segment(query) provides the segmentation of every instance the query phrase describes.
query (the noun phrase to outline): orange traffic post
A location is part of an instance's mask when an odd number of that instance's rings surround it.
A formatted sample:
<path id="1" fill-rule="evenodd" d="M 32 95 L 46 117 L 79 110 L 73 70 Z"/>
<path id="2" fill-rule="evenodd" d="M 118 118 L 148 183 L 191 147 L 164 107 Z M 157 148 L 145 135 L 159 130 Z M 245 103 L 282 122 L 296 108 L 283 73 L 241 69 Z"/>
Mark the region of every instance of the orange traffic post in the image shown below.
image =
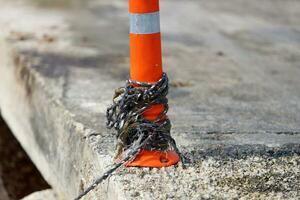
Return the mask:
<path id="1" fill-rule="evenodd" d="M 166 113 L 168 109 L 167 100 L 166 96 L 168 92 L 168 80 L 167 75 L 163 73 L 162 60 L 159 6 L 159 0 L 129 0 L 130 24 L 130 56 L 131 60 L 130 75 L 130 80 L 128 80 L 125 87 L 118 88 L 115 92 L 112 105 L 108 108 L 106 113 L 107 123 L 107 128 L 113 128 L 117 130 L 117 142 L 115 164 L 81 193 L 75 200 L 81 199 L 98 185 L 112 175 L 116 170 L 125 165 L 127 167 L 146 167 L 159 168 L 171 166 L 177 164 L 180 160 L 179 151 L 174 140 L 170 134 L 171 125 Z M 174 151 L 169 150 L 171 146 Z"/>
<path id="2" fill-rule="evenodd" d="M 163 74 L 161 41 L 160 26 L 159 4 L 159 0 L 129 0 L 130 26 L 130 57 L 131 61 L 130 74 L 132 80 L 140 82 L 155 83 L 161 79 Z M 147 150 L 143 149 L 132 162 L 128 162 L 126 166 L 145 167 L 167 167 L 178 163 L 180 159 L 178 154 L 173 151 L 164 152 L 156 150 Z M 148 120 L 154 121 L 157 117 L 164 109 L 164 105 L 154 105 L 143 113 L 143 117 Z"/>

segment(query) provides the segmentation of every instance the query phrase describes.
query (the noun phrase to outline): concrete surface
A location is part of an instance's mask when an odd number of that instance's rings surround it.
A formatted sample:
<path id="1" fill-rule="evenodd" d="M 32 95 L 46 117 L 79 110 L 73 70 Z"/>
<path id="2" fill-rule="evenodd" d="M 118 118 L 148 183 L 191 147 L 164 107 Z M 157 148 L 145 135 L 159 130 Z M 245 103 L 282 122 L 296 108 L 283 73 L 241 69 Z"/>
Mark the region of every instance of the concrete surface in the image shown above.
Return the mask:
<path id="1" fill-rule="evenodd" d="M 20 200 L 59 200 L 57 196 L 53 190 L 49 189 L 48 190 L 44 190 L 42 191 L 36 192 L 25 197 Z"/>
<path id="2" fill-rule="evenodd" d="M 278 0 L 254 1 L 231 0 L 227 2 L 194 0 L 186 1 L 165 0 L 161 2 L 164 59 L 165 69 L 171 79 L 170 104 L 170 116 L 173 122 L 173 134 L 183 152 L 191 160 L 186 171 L 179 166 L 161 170 L 153 169 L 123 169 L 91 193 L 86 199 L 295 199 L 300 198 L 300 111 L 300 21 L 300 2 L 292 0 L 282 1 Z M 67 199 L 71 199 L 112 163 L 112 157 L 114 153 L 114 134 L 105 129 L 105 109 L 110 104 L 114 88 L 124 84 L 124 80 L 128 77 L 128 27 L 127 2 L 119 0 L 89 1 L 79 7 L 60 9 L 37 9 L 19 3 L 14 5 L 2 3 L 0 14 L 0 23 L 3 28 L 0 37 L 0 75 L 2 82 L 0 86 L 0 106 L 2 115 L 46 179 L 59 194 Z"/>

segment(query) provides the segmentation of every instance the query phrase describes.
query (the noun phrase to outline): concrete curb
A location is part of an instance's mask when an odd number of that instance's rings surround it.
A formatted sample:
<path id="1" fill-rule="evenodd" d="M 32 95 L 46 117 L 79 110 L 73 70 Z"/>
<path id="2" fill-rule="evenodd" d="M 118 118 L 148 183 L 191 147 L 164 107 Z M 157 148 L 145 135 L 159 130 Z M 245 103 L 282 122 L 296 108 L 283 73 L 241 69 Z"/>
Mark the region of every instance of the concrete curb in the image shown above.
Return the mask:
<path id="1" fill-rule="evenodd" d="M 5 4 L 1 7 L 2 15 L 6 16 L 0 20 L 0 25 L 8 29 L 0 33 L 0 75 L 1 79 L 0 90 L 0 102 L 1 114 L 45 178 L 62 198 L 72 199 L 96 177 L 102 173 L 113 161 L 114 145 L 114 134 L 107 131 L 105 127 L 105 108 L 110 103 L 113 89 L 123 84 L 128 64 L 125 51 L 118 49 L 124 53 L 108 54 L 104 47 L 110 46 L 103 40 L 103 49 L 84 47 L 72 41 L 79 36 L 76 31 L 65 12 L 52 10 L 39 10 L 26 5 L 14 4 L 16 5 Z M 181 166 L 161 170 L 153 169 L 123 169 L 91 193 L 86 199 L 195 199 L 270 198 L 299 198 L 299 184 L 300 141 L 298 125 L 292 120 L 285 125 L 285 119 L 268 131 L 264 128 L 277 121 L 269 118 L 265 124 L 260 122 L 264 129 L 258 129 L 255 121 L 248 120 L 241 110 L 237 111 L 240 121 L 234 130 L 235 122 L 227 118 L 231 113 L 221 111 L 219 116 L 212 113 L 221 108 L 232 110 L 236 107 L 240 109 L 250 109 L 251 103 L 240 100 L 233 105 L 229 102 L 224 105 L 218 104 L 217 96 L 212 98 L 217 107 L 208 107 L 212 102 L 206 101 L 200 105 L 200 100 L 205 99 L 197 89 L 199 83 L 193 82 L 191 87 L 180 87 L 174 81 L 170 96 L 170 103 L 174 109 L 169 113 L 174 123 L 173 135 L 186 156 L 190 158 L 188 169 L 183 170 Z M 228 58 L 219 58 L 213 63 L 218 69 L 219 63 L 228 65 L 235 64 Z M 165 58 L 176 66 L 177 59 L 168 56 Z M 170 77 L 178 77 L 179 72 L 175 67 Z M 218 89 L 203 86 L 205 92 Z M 259 105 L 254 103 L 254 110 L 259 111 Z M 283 114 L 296 113 L 287 109 Z M 295 114 L 291 119 L 298 119 L 299 114 Z M 124 7 L 123 3 L 115 4 L 111 5 Z M 182 53 L 181 59 L 185 60 L 186 53 Z M 226 88 L 233 82 L 225 82 Z M 193 101 L 199 106 L 194 108 Z M 18 14 L 14 11 L 18 7 Z M 228 69 L 235 71 L 235 67 Z M 183 78 L 189 74 L 182 74 Z"/>

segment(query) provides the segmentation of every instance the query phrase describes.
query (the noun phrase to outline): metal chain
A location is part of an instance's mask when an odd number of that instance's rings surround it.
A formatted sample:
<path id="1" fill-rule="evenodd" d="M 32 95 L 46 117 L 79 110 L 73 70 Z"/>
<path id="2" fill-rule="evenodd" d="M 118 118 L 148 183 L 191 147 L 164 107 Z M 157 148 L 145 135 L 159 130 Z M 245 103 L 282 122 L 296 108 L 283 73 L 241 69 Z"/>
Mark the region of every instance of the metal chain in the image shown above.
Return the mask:
<path id="1" fill-rule="evenodd" d="M 85 196 L 96 187 L 105 180 L 109 177 L 118 169 L 124 165 L 129 161 L 130 161 L 134 160 L 135 156 L 139 153 L 141 148 L 150 140 L 151 136 L 149 136 L 149 137 L 138 145 L 134 147 L 131 151 L 129 151 L 123 160 L 115 164 L 109 169 L 101 176 L 95 179 L 96 180 L 73 200 L 79 200 Z M 141 134 L 139 140 L 140 142 L 143 136 L 142 134 Z"/>
<path id="2" fill-rule="evenodd" d="M 182 158 L 175 141 L 170 135 L 171 125 L 170 121 L 166 115 L 168 108 L 168 101 L 166 97 L 169 89 L 167 76 L 165 72 L 161 79 L 154 84 L 147 83 L 130 80 L 126 81 L 126 86 L 116 89 L 112 105 L 107 110 L 106 116 L 107 118 L 107 128 L 117 130 L 117 137 L 116 154 L 115 159 L 121 160 L 114 165 L 100 177 L 95 180 L 94 183 L 78 196 L 75 200 L 79 200 L 87 194 L 103 181 L 113 174 L 118 169 L 127 163 L 135 159 L 135 158 L 142 149 L 158 150 L 165 151 L 172 149 Z M 148 120 L 143 117 L 144 112 L 154 105 L 163 105 L 164 109 L 154 120 Z"/>
<path id="3" fill-rule="evenodd" d="M 107 128 L 114 128 L 117 132 L 116 158 L 121 157 L 123 152 L 130 148 L 132 143 L 139 137 L 139 133 L 143 133 L 145 138 L 152 132 L 156 132 L 156 136 L 143 148 L 151 149 L 167 150 L 170 146 L 170 133 L 171 125 L 170 121 L 166 116 L 168 109 L 168 101 L 166 97 L 168 93 L 168 76 L 164 73 L 161 79 L 154 84 L 145 83 L 131 80 L 128 80 L 125 87 L 119 88 L 115 91 L 114 102 L 112 106 L 107 111 Z M 164 109 L 157 117 L 156 119 L 150 121 L 144 118 L 143 113 L 153 105 L 162 105 Z"/>

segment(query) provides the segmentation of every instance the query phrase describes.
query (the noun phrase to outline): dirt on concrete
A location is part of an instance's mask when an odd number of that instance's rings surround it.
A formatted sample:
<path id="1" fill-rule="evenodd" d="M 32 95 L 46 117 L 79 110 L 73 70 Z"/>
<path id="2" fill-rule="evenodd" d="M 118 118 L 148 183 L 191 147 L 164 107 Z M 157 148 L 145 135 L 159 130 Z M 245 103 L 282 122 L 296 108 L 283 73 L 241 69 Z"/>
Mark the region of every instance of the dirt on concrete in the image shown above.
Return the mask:
<path id="1" fill-rule="evenodd" d="M 41 175 L 30 159 L 20 145 L 16 139 L 12 134 L 8 127 L 0 115 L 0 171 L 0 180 L 2 180 L 4 188 L 10 200 L 17 200 L 26 196 L 36 191 L 42 190 L 46 189 L 50 187 Z M 4 197 L 0 196 L 0 200 Z"/>

